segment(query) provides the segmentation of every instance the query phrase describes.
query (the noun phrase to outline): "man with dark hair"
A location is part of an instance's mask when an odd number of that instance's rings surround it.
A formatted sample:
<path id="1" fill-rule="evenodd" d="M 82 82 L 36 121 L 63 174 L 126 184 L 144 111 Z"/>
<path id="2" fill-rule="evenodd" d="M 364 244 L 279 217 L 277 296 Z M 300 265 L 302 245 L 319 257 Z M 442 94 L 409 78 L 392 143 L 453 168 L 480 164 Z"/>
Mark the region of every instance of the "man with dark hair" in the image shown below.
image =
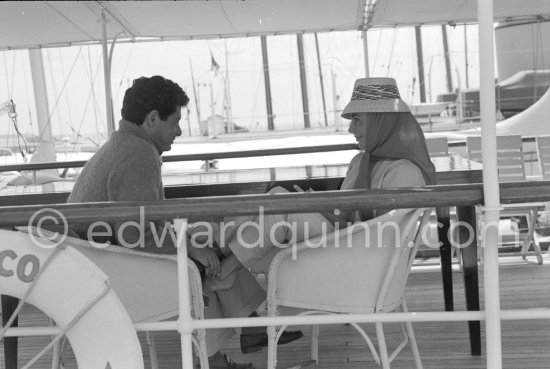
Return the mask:
<path id="1" fill-rule="evenodd" d="M 126 92 L 124 97 L 119 128 L 88 162 L 83 169 L 68 199 L 69 203 L 112 201 L 157 201 L 165 199 L 161 176 L 161 153 L 170 150 L 175 139 L 182 134 L 179 124 L 182 109 L 190 100 L 183 90 L 175 83 L 160 76 L 137 78 Z M 152 253 L 175 254 L 176 250 L 173 239 L 169 234 L 172 230 L 169 223 L 147 223 L 142 226 L 134 222 L 120 222 L 106 229 L 75 229 L 80 237 L 98 242 L 112 241 L 118 245 Z M 205 311 L 206 318 L 241 317 L 256 316 L 255 310 L 265 299 L 265 292 L 248 270 L 242 269 L 233 286 L 223 291 L 209 292 L 209 306 Z M 236 364 L 218 352 L 220 346 L 235 333 L 235 329 L 207 329 L 206 333 L 207 347 L 211 368 L 253 368 L 251 364 Z M 188 256 L 205 266 L 206 277 L 219 277 L 220 263 L 215 251 L 210 247 L 189 247 Z M 254 352 L 267 345 L 267 335 L 264 328 L 243 328 L 241 332 L 242 352 Z M 295 334 L 281 339 L 283 343 L 300 337 Z M 103 239 L 92 236 L 100 232 L 108 237 Z"/>
<path id="2" fill-rule="evenodd" d="M 121 112 L 123 118 L 119 123 L 119 128 L 87 163 L 78 178 L 68 199 L 68 203 L 110 201 L 156 201 L 165 199 L 161 176 L 161 153 L 170 150 L 175 138 L 182 134 L 179 124 L 181 117 L 181 108 L 187 105 L 189 99 L 183 90 L 175 83 L 160 76 L 142 77 L 134 80 L 132 87 L 126 91 Z M 138 247 L 143 251 L 155 253 L 173 254 L 176 252 L 171 237 L 165 237 L 161 245 L 154 239 L 163 233 L 154 234 L 148 223 L 142 225 L 144 229 L 121 222 L 106 230 L 99 227 L 80 229 L 75 229 L 80 237 L 102 242 L 109 241 L 125 247 L 134 248 Z M 194 249 L 191 253 L 198 252 L 202 255 L 191 255 L 201 261 L 209 251 Z M 162 230 L 165 225 L 158 222 L 156 228 Z M 106 235 L 93 237 L 92 233 L 102 233 Z"/>

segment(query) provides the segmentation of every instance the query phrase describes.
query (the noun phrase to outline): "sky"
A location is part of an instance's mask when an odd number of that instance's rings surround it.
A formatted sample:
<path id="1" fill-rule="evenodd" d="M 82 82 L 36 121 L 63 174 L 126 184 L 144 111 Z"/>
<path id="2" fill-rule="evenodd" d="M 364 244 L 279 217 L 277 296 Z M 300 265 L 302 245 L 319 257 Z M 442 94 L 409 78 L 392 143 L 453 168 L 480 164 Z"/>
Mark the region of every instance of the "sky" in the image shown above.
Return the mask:
<path id="1" fill-rule="evenodd" d="M 132 80 L 141 76 L 162 75 L 178 83 L 190 96 L 189 115 L 185 115 L 181 124 L 185 136 L 200 134 L 199 122 L 214 114 L 227 115 L 224 105 L 230 105 L 232 119 L 236 124 L 252 131 L 267 130 L 266 103 L 260 37 L 234 39 L 128 43 L 120 43 L 115 46 L 112 65 L 112 87 L 115 122 L 119 120 L 124 91 L 131 85 Z M 42 49 L 50 110 L 50 125 L 55 136 L 74 138 L 77 134 L 99 140 L 107 136 L 101 46 L 73 46 L 71 47 Z M 359 31 L 319 33 L 318 39 L 328 124 L 332 125 L 350 97 L 355 79 L 365 77 L 363 43 Z M 410 104 L 420 103 L 414 27 L 401 29 L 369 30 L 368 35 L 370 76 L 395 77 L 403 100 Z M 296 36 L 292 35 L 267 36 L 269 67 L 275 129 L 301 128 L 304 124 Z M 28 54 L 26 50 L 0 52 L 0 104 L 11 98 L 17 106 L 19 129 L 26 134 L 38 134 Z M 447 27 L 453 84 L 453 88 L 477 87 L 479 83 L 478 69 L 477 26 L 466 27 L 468 47 L 468 67 L 465 60 L 464 26 Z M 447 92 L 441 30 L 440 26 L 424 26 L 422 30 L 423 53 L 427 101 L 435 101 L 438 94 Z M 325 126 L 322 103 L 320 77 L 313 34 L 303 35 L 311 127 Z M 14 130 L 7 116 L 0 116 L 0 136 L 13 136 Z M 225 90 L 230 90 L 230 103 L 224 104 Z M 212 69 L 212 56 L 220 67 L 216 73 Z M 0 146 L 9 146 L 9 142 L 0 142 Z M 466 67 L 469 78 L 466 83 Z"/>

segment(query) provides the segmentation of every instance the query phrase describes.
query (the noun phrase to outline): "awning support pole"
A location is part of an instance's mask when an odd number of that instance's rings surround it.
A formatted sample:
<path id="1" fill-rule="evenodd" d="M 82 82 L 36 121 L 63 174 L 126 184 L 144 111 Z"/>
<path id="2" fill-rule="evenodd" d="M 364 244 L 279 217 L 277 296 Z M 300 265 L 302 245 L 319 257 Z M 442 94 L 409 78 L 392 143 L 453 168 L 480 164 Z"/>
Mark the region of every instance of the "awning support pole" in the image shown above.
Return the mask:
<path id="1" fill-rule="evenodd" d="M 369 62 L 368 45 L 367 30 L 363 30 L 362 33 L 363 42 L 364 58 L 365 77 L 368 78 L 370 77 Z"/>
<path id="2" fill-rule="evenodd" d="M 502 369 L 500 301 L 498 259 L 498 225 L 500 210 L 500 196 L 498 182 L 497 161 L 495 97 L 494 63 L 493 44 L 494 40 L 493 17 L 493 0 L 478 0 L 479 44 L 480 88 L 480 97 L 482 141 L 483 176 L 486 220 L 488 227 L 482 228 L 484 244 L 484 287 L 486 322 L 486 331 L 487 369 Z"/>

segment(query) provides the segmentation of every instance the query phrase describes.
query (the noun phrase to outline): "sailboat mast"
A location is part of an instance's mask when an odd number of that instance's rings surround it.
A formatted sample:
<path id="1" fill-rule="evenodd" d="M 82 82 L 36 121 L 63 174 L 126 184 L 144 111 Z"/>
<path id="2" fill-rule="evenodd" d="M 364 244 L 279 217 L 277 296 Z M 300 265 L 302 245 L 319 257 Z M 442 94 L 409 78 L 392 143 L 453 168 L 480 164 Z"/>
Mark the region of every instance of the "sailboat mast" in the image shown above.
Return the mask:
<path id="1" fill-rule="evenodd" d="M 268 60 L 267 43 L 266 36 L 261 36 L 261 41 L 262 55 L 264 75 L 265 92 L 266 100 L 266 104 L 268 123 L 268 130 L 274 130 L 274 123 L 272 103 L 271 95 L 270 80 L 269 67 Z"/>
<path id="2" fill-rule="evenodd" d="M 420 97 L 421 103 L 425 103 L 426 101 L 425 81 L 423 55 L 422 45 L 421 26 L 415 26 L 416 43 L 417 53 L 417 63 L 418 67 L 419 81 Z"/>
<path id="3" fill-rule="evenodd" d="M 314 34 L 316 50 L 318 66 L 319 75 L 321 91 L 321 96 L 322 100 L 323 110 L 325 126 L 328 126 L 328 123 L 326 105 L 325 99 L 324 82 L 323 75 L 319 49 L 318 36 L 317 32 L 314 33 Z"/>
<path id="4" fill-rule="evenodd" d="M 336 131 L 340 131 L 341 129 L 341 122 L 338 105 L 338 98 L 336 86 L 336 80 L 332 65 L 331 63 L 330 68 L 331 78 L 332 90 L 332 94 L 333 102 L 332 100 L 333 108 L 333 114 L 334 126 Z"/>
<path id="5" fill-rule="evenodd" d="M 300 79 L 301 83 L 302 101 L 303 108 L 304 128 L 310 128 L 309 107 L 308 101 L 307 84 L 307 78 L 305 70 L 304 52 L 303 45 L 303 34 L 297 34 L 297 43 L 299 62 Z"/>
<path id="6" fill-rule="evenodd" d="M 468 25 L 464 24 L 464 41 L 465 61 L 465 87 L 469 89 L 469 74 L 468 70 L 469 66 L 468 61 L 468 45 L 467 30 L 467 26 Z"/>
<path id="7" fill-rule="evenodd" d="M 445 62 L 446 69 L 447 85 L 447 90 L 448 92 L 452 92 L 453 90 L 452 75 L 451 71 L 450 58 L 448 43 L 446 24 L 442 24 L 441 26 L 442 32 L 443 46 Z"/>
<path id="8" fill-rule="evenodd" d="M 39 133 L 40 142 L 33 156 L 33 162 L 55 162 L 56 160 L 54 145 L 50 122 L 49 107 L 45 77 L 44 72 L 42 53 L 41 49 L 29 49 L 29 56 L 35 103 Z"/>
<path id="9" fill-rule="evenodd" d="M 193 90 L 194 97 L 196 110 L 198 122 L 202 121 L 201 120 L 200 107 L 200 101 L 199 96 L 197 93 L 194 75 L 191 59 L 189 59 L 189 62 L 191 75 Z"/>
<path id="10" fill-rule="evenodd" d="M 229 70 L 228 58 L 227 45 L 227 41 L 228 40 L 224 39 L 225 63 L 225 78 L 224 83 L 225 91 L 224 91 L 226 110 L 226 117 L 228 128 L 228 133 L 233 133 L 232 113 L 231 106 L 231 96 L 230 89 Z"/>
<path id="11" fill-rule="evenodd" d="M 107 41 L 107 28 L 106 26 L 107 20 L 104 12 L 101 13 L 102 35 L 102 44 L 103 62 L 104 70 L 105 92 L 106 105 L 107 127 L 107 132 L 110 137 L 110 133 L 115 130 L 113 108 L 112 100 L 111 83 L 111 76 L 109 62 L 108 58 Z"/>

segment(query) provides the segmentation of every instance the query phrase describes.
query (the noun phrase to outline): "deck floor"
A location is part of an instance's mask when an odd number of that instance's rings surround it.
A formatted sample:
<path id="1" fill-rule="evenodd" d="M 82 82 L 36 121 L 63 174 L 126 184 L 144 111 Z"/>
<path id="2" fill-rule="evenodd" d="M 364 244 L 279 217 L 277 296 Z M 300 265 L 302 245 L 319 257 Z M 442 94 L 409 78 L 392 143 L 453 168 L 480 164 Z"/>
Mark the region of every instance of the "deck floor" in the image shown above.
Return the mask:
<path id="1" fill-rule="evenodd" d="M 470 356 L 467 326 L 466 322 L 446 322 L 422 323 L 413 323 L 424 368 L 486 368 L 486 360 L 484 355 L 476 357 Z M 543 265 L 529 264 L 517 257 L 511 256 L 502 257 L 500 263 L 501 309 L 536 308 L 546 308 L 550 306 L 550 260 L 546 254 Z M 503 367 L 511 369 L 525 368 L 530 369 L 550 367 L 550 321 L 540 320 L 525 320 L 521 321 L 503 321 L 502 328 Z M 321 326 L 319 342 L 320 361 L 319 368 L 378 368 L 361 338 L 350 325 Z M 442 311 L 444 306 L 439 265 L 433 265 L 434 258 L 425 265 L 414 267 L 407 288 L 407 299 L 410 311 Z M 163 332 L 156 335 L 160 368 L 180 368 L 179 338 L 175 332 Z M 306 336 L 300 340 L 280 347 L 278 352 L 279 368 L 286 368 L 309 358 L 309 328 L 301 326 Z M 239 338 L 235 337 L 227 343 L 225 353 L 240 362 L 254 362 L 257 369 L 266 368 L 266 350 L 248 355 L 242 355 L 239 350 Z M 44 338 L 21 338 L 19 345 L 19 368 L 48 341 Z M 465 310 L 461 272 L 457 271 L 453 274 L 455 310 Z M 394 369 L 414 368 L 414 363 L 408 345 L 392 364 Z M 44 323 L 46 318 L 29 306 L 24 311 L 20 321 L 21 326 L 39 322 Z M 399 324 L 385 324 L 388 346 L 397 343 L 400 337 Z M 51 358 L 47 355 L 32 368 L 51 368 Z M 65 356 L 65 368 L 77 368 L 69 349 Z M 481 303 L 483 307 L 482 266 L 480 271 Z M 374 326 L 366 325 L 367 332 L 374 338 Z M 0 349 L 0 369 L 4 368 L 3 353 Z M 145 355 L 146 367 L 149 367 L 149 355 Z M 482 322 L 482 338 L 484 343 L 484 326 Z M 140 336 L 144 348 L 145 344 L 144 336 Z"/>

